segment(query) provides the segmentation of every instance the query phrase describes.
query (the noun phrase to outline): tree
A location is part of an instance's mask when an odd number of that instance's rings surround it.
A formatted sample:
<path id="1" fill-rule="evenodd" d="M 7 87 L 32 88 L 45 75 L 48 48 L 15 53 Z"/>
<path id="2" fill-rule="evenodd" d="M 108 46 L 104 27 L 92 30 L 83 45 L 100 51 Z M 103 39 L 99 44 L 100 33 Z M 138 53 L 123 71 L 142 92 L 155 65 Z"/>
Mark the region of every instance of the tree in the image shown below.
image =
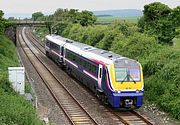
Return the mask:
<path id="1" fill-rule="evenodd" d="M 180 37 L 180 6 L 179 6 L 175 8 L 174 7 L 172 14 L 171 15 L 173 22 L 173 23 L 176 27 L 176 35 Z"/>
<path id="2" fill-rule="evenodd" d="M 41 12 L 36 12 L 32 14 L 32 18 L 34 19 L 35 22 L 38 18 L 43 17 L 44 17 L 44 14 Z"/>
<path id="3" fill-rule="evenodd" d="M 60 8 L 56 10 L 53 16 L 54 16 L 55 19 L 59 21 L 66 21 L 74 23 L 77 23 L 78 22 L 78 18 L 77 17 L 79 13 L 77 9 L 73 9 L 67 10 L 69 9 L 62 9 Z"/>
<path id="4" fill-rule="evenodd" d="M 175 26 L 171 17 L 172 9 L 170 8 L 166 5 L 159 2 L 155 2 L 144 6 L 144 16 L 140 20 L 138 25 L 141 29 L 139 30 L 143 31 L 148 34 L 151 35 L 155 36 L 158 41 L 158 42 L 167 43 L 172 43 L 172 40 L 175 36 Z"/>
<path id="5" fill-rule="evenodd" d="M 94 16 L 92 12 L 88 11 L 84 10 L 86 11 L 82 11 L 79 17 L 80 23 L 82 26 L 86 26 L 94 24 L 96 20 L 96 16 Z"/>
<path id="6" fill-rule="evenodd" d="M 78 21 L 78 17 L 79 13 L 77 9 L 70 9 L 68 13 L 69 21 L 71 21 L 73 23 L 77 23 Z"/>
<path id="7" fill-rule="evenodd" d="M 172 14 L 172 20 L 175 22 L 173 22 L 176 26 L 177 27 L 176 30 L 176 35 L 180 37 L 180 6 L 179 6 L 175 8 L 174 7 Z"/>
<path id="8" fill-rule="evenodd" d="M 5 27 L 4 22 L 5 24 L 3 17 L 4 14 L 2 10 L 0 10 L 0 28 L 1 26 L 0 30 L 0 34 L 4 33 L 4 29 Z"/>
<path id="9" fill-rule="evenodd" d="M 59 21 L 65 20 L 66 20 L 67 15 L 66 17 L 67 13 L 67 9 L 63 9 L 59 8 L 60 9 L 57 9 L 53 15 L 52 14 L 53 18 L 57 18 L 55 19 Z"/>
<path id="10" fill-rule="evenodd" d="M 145 29 L 145 20 L 143 15 L 142 17 L 138 19 L 138 22 L 139 32 L 143 33 Z"/>
<path id="11" fill-rule="evenodd" d="M 172 18 L 174 22 L 175 25 L 179 27 L 180 25 L 180 6 L 179 6 L 175 8 L 174 7 L 172 14 Z"/>
<path id="12" fill-rule="evenodd" d="M 2 10 L 0 10 L 0 18 L 1 20 L 4 14 Z"/>

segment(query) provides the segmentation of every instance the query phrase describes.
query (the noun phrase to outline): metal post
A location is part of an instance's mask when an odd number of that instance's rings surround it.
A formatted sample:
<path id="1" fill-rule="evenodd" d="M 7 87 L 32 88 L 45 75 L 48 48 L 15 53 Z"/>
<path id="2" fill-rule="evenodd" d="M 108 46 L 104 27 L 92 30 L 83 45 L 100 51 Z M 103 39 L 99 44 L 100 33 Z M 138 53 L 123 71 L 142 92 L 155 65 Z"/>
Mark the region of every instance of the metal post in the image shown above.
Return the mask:
<path id="1" fill-rule="evenodd" d="M 14 35 L 15 39 L 14 37 L 15 41 L 15 47 L 17 44 L 16 45 L 17 41 L 17 28 L 18 27 L 14 26 Z"/>
<path id="2" fill-rule="evenodd" d="M 50 34 L 52 34 L 52 25 L 51 27 Z"/>

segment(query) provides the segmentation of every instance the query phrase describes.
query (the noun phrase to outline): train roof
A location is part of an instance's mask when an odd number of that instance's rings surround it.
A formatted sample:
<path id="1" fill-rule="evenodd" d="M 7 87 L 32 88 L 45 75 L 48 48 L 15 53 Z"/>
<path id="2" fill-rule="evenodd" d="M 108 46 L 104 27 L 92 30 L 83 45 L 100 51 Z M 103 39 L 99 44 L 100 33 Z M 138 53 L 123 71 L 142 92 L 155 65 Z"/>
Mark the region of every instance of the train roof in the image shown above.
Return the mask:
<path id="1" fill-rule="evenodd" d="M 56 43 L 57 44 L 61 43 L 60 42 L 60 41 L 64 43 L 62 44 L 66 44 L 67 47 L 71 48 L 71 50 L 77 53 L 77 50 L 80 52 L 78 53 L 82 55 L 84 53 L 81 53 L 82 51 L 89 55 L 89 56 L 91 55 L 92 57 L 96 56 L 94 57 L 103 61 L 107 63 L 111 63 L 122 59 L 130 60 L 134 62 L 135 61 L 136 63 L 136 61 L 122 56 L 117 54 L 110 51 L 107 51 L 102 49 L 96 48 L 92 46 L 82 43 L 71 40 L 67 38 L 62 37 L 57 35 L 49 35 L 45 37 L 52 41 Z M 81 51 L 79 51 L 80 49 Z"/>

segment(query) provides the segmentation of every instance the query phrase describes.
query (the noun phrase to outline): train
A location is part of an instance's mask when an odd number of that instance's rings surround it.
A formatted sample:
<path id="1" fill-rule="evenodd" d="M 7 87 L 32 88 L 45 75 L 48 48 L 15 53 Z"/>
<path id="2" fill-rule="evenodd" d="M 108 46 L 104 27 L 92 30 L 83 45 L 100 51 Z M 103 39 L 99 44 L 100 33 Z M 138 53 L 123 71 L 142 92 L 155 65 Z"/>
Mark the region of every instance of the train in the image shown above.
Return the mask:
<path id="1" fill-rule="evenodd" d="M 107 104 L 109 104 L 114 108 L 121 108 L 132 109 L 141 107 L 143 104 L 143 99 L 144 85 L 142 68 L 141 64 L 137 61 L 117 54 L 112 52 L 97 48 L 89 45 L 56 35 L 51 34 L 45 37 L 45 46 L 46 56 L 50 58 L 54 61 L 59 65 L 63 66 L 69 75 L 71 75 L 80 81 L 92 91 L 99 99 Z"/>

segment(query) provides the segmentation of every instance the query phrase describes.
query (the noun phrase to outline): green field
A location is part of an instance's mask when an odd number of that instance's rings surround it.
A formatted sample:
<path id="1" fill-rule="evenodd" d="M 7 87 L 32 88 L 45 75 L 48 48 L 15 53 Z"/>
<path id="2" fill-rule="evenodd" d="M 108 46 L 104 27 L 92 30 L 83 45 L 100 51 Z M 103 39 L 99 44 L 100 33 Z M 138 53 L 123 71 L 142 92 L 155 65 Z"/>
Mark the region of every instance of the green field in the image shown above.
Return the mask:
<path id="1" fill-rule="evenodd" d="M 140 17 L 117 17 L 109 16 L 107 17 L 97 17 L 97 23 L 112 23 L 116 21 L 126 21 L 132 23 L 137 23 L 137 22 Z"/>

